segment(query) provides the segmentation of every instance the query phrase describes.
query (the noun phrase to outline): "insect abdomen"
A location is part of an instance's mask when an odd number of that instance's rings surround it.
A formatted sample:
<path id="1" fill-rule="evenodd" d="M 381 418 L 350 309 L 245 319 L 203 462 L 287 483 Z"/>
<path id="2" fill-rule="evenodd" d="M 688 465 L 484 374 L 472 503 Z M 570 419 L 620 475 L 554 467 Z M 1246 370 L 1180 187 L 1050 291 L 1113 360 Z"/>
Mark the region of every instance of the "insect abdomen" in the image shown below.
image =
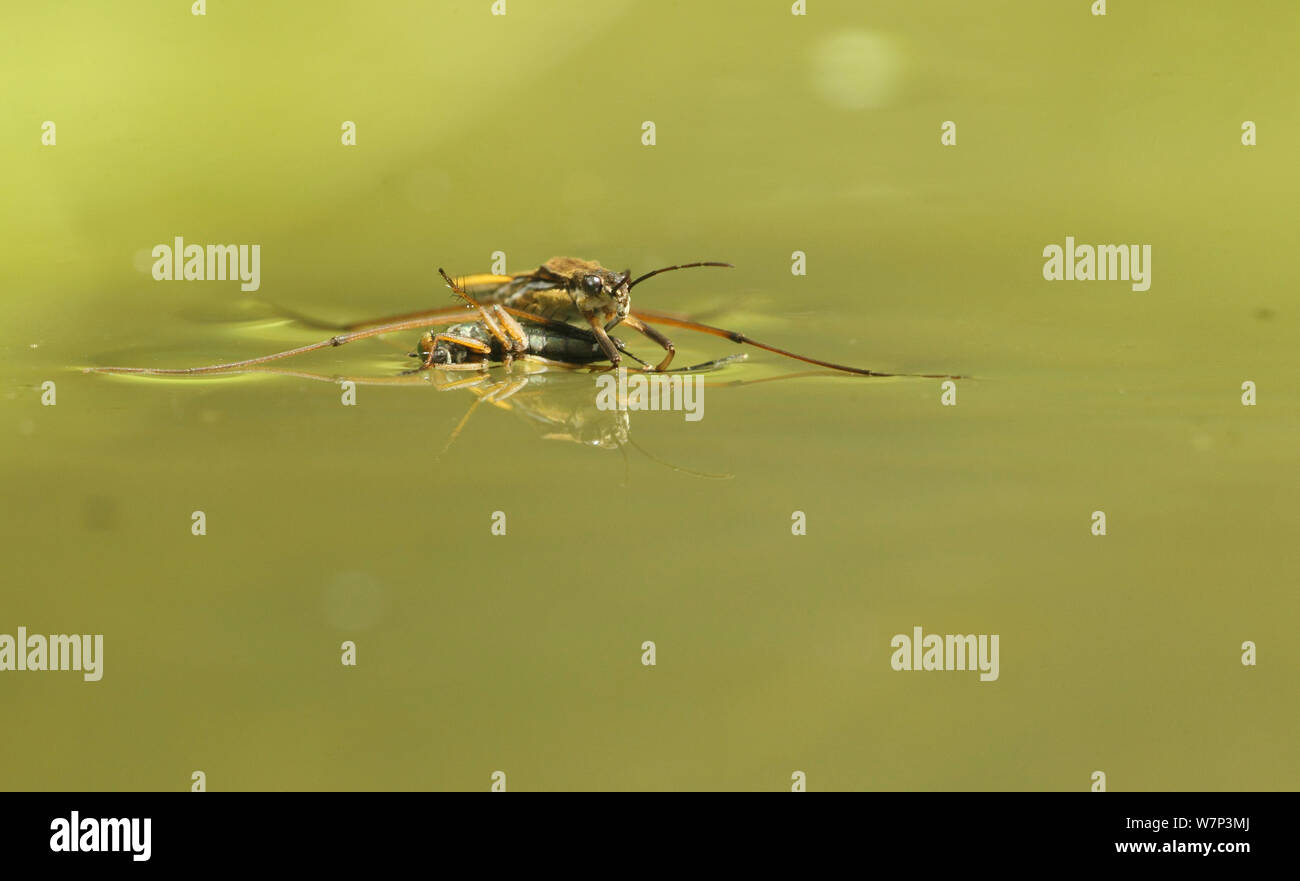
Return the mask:
<path id="1" fill-rule="evenodd" d="M 552 360 L 576 363 L 587 363 L 603 359 L 604 355 L 593 334 L 585 334 L 575 327 L 573 334 L 557 334 L 552 330 L 541 328 L 526 328 L 528 339 L 529 353 Z"/>

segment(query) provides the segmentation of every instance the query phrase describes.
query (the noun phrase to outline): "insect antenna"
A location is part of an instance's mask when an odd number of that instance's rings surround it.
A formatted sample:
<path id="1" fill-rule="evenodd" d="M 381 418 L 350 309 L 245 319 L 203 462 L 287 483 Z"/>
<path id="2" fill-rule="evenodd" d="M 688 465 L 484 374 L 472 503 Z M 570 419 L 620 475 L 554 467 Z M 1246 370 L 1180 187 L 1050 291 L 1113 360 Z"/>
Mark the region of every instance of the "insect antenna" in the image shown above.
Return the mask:
<path id="1" fill-rule="evenodd" d="M 638 284 L 654 276 L 664 272 L 682 269 L 700 267 L 716 267 L 735 268 L 732 264 L 721 262 L 706 261 L 670 266 L 661 268 L 642 275 L 631 282 L 628 286 L 629 290 Z"/>

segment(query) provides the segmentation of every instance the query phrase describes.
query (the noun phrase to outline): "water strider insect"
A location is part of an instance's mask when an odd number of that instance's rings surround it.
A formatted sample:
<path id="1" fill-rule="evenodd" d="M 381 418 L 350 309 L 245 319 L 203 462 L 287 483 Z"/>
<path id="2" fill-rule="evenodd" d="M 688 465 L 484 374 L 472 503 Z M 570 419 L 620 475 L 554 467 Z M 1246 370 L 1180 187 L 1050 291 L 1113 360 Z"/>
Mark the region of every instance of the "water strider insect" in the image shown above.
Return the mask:
<path id="1" fill-rule="evenodd" d="M 498 304 L 485 305 L 477 301 L 440 269 L 449 288 L 479 315 L 478 320 L 458 322 L 437 333 L 429 331 L 422 335 L 412 356 L 421 359 L 421 369 L 436 368 L 443 370 L 486 370 L 495 362 L 509 366 L 513 360 L 535 361 L 570 368 L 587 366 L 606 359 L 603 346 L 592 330 Z M 179 369 L 111 367 L 97 368 L 97 372 L 160 375 L 174 375 L 233 372 L 293 355 L 403 328 L 422 327 L 450 321 L 465 314 L 463 307 L 450 315 L 439 309 L 436 317 L 409 318 L 381 326 L 359 330 L 300 348 L 238 362 Z M 744 358 L 744 354 L 729 356 L 671 372 L 695 372 L 713 369 Z M 648 369 L 648 365 L 615 338 L 607 337 L 617 350 Z"/>
<path id="2" fill-rule="evenodd" d="M 666 370 L 676 353 L 673 343 L 655 328 L 646 324 L 630 308 L 630 291 L 638 284 L 662 272 L 701 267 L 733 267 L 725 262 L 705 261 L 663 267 L 633 279 L 630 269 L 618 274 L 605 268 L 599 262 L 568 257 L 555 257 L 530 272 L 509 275 L 473 274 L 454 282 L 439 268 L 449 287 L 467 301 L 499 306 L 511 314 L 562 322 L 582 322 L 576 326 L 587 328 L 612 366 L 617 366 L 626 349 L 607 334 L 621 323 L 640 332 L 661 346 L 666 353 L 656 370 Z M 351 325 L 348 329 L 355 330 L 445 315 L 445 310 L 421 310 Z"/>
<path id="3" fill-rule="evenodd" d="M 414 312 L 353 324 L 345 333 L 308 345 L 246 360 L 189 368 L 99 368 L 100 372 L 169 375 L 199 374 L 229 371 L 392 332 L 451 324 L 455 327 L 440 334 L 424 334 L 419 348 L 425 368 L 481 367 L 518 358 L 545 359 L 568 366 L 585 366 L 604 359 L 613 367 L 620 364 L 622 353 L 645 365 L 607 332 L 623 323 L 660 344 L 667 354 L 653 370 L 666 371 L 676 351 L 671 341 L 648 322 L 702 332 L 821 367 L 864 376 L 885 377 L 903 376 L 951 379 L 962 378 L 945 374 L 893 374 L 852 367 L 805 356 L 763 343 L 736 332 L 665 313 L 631 309 L 630 290 L 639 283 L 661 273 L 680 269 L 731 264 L 705 261 L 664 267 L 632 279 L 630 270 L 614 274 L 595 261 L 554 257 L 532 272 L 509 275 L 473 275 L 454 282 L 443 269 L 438 270 L 456 295 L 480 314 L 477 322 L 464 322 L 465 307 Z M 570 318 L 582 318 L 588 327 L 568 323 Z M 513 319 L 525 319 L 526 326 Z"/>
<path id="4" fill-rule="evenodd" d="M 653 325 L 660 324 L 706 333 L 822 367 L 866 376 L 900 376 L 832 363 L 793 353 L 747 337 L 742 333 L 708 325 L 665 313 L 631 308 L 630 293 L 633 287 L 661 273 L 700 266 L 733 268 L 731 263 L 704 261 L 663 267 L 633 278 L 630 269 L 618 274 L 603 267 L 598 261 L 556 256 L 530 272 L 507 275 L 477 274 L 464 277 L 454 284 L 449 278 L 447 284 L 483 304 L 499 304 L 515 315 L 518 309 L 530 315 L 565 321 L 584 321 L 592 330 L 612 367 L 620 364 L 620 348 L 607 334 L 621 323 L 643 334 L 662 347 L 666 354 L 655 370 L 666 370 L 675 355 L 675 345 Z M 352 325 L 353 330 L 440 316 L 444 310 L 423 310 Z"/>
<path id="5" fill-rule="evenodd" d="M 727 262 L 705 261 L 664 267 L 633 279 L 630 269 L 618 274 L 603 267 L 599 262 L 569 257 L 554 257 L 530 272 L 506 276 L 474 275 L 461 280 L 460 284 L 467 294 L 485 303 L 498 303 L 542 317 L 569 322 L 580 319 L 588 325 L 611 364 L 617 366 L 620 362 L 620 350 L 608 336 L 608 331 L 621 324 L 638 331 L 662 347 L 666 354 L 656 369 L 665 370 L 675 355 L 674 344 L 655 328 L 646 324 L 631 312 L 630 292 L 636 285 L 660 273 L 681 269 L 701 267 L 732 267 Z"/>
<path id="6" fill-rule="evenodd" d="M 604 343 L 592 331 L 550 317 L 528 313 L 523 325 L 500 303 L 484 306 L 440 269 L 441 274 L 451 290 L 479 313 L 479 320 L 455 324 L 440 333 L 426 332 L 421 338 L 413 355 L 420 358 L 424 367 L 438 367 L 451 370 L 466 369 L 484 369 L 489 363 L 498 362 L 508 365 L 516 358 L 545 361 L 566 366 L 582 366 L 605 359 Z M 628 352 L 619 340 L 606 336 L 606 340 L 619 352 L 625 353 L 643 365 L 643 361 Z"/>
<path id="7" fill-rule="evenodd" d="M 501 304 L 511 315 L 520 313 L 565 321 L 581 319 L 590 326 L 612 367 L 620 363 L 619 353 L 631 354 L 608 336 L 608 332 L 621 324 L 635 329 L 663 347 L 666 354 L 655 370 L 666 370 L 675 355 L 675 345 L 653 325 L 659 324 L 705 333 L 821 367 L 864 376 L 960 379 L 949 374 L 897 374 L 872 371 L 804 356 L 753 339 L 736 331 L 712 326 L 667 313 L 631 308 L 630 290 L 638 284 L 664 272 L 697 267 L 733 267 L 727 262 L 705 261 L 662 267 L 632 279 L 630 269 L 618 274 L 604 268 L 599 262 L 567 257 L 555 257 L 530 272 L 508 275 L 476 274 L 453 281 L 440 269 L 450 288 L 482 304 Z M 442 315 L 444 310 L 422 310 L 350 325 L 350 331 Z"/>

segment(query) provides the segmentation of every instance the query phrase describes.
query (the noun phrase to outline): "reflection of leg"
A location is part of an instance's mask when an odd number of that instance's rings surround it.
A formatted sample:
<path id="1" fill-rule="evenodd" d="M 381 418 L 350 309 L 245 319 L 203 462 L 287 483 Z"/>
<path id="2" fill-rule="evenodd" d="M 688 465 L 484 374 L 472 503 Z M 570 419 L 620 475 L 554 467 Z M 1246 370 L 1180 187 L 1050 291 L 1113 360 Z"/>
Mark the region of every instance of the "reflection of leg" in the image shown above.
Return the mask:
<path id="1" fill-rule="evenodd" d="M 446 453 L 457 438 L 461 433 L 471 416 L 483 400 L 482 396 L 476 398 L 460 421 L 455 427 L 451 433 L 439 454 L 439 458 Z"/>
<path id="2" fill-rule="evenodd" d="M 484 395 L 483 399 L 492 404 L 501 405 L 509 398 L 530 384 L 528 376 L 517 376 L 509 380 L 504 381 L 493 388 Z"/>
<path id="3" fill-rule="evenodd" d="M 565 368 L 563 369 L 602 371 L 609 370 L 606 366 L 587 363 L 568 362 L 531 354 L 522 356 L 519 359 L 551 367 Z"/>
<path id="4" fill-rule="evenodd" d="M 486 371 L 476 376 L 453 379 L 448 378 L 441 369 L 433 372 L 434 382 L 434 387 L 439 391 L 457 390 L 463 388 L 472 388 L 490 380 Z"/>
<path id="5" fill-rule="evenodd" d="M 449 436 L 440 454 L 445 454 L 455 440 L 459 437 L 471 416 L 482 403 L 487 403 L 500 406 L 504 409 L 511 409 L 511 405 L 503 402 L 528 385 L 528 376 L 522 376 L 493 384 L 483 392 L 475 391 L 477 396 L 473 403 Z M 463 386 L 477 386 L 489 380 L 485 375 L 471 380 L 459 380 L 441 387 L 443 390 Z"/>
<path id="6" fill-rule="evenodd" d="M 675 346 L 670 340 L 655 328 L 642 322 L 634 316 L 628 315 L 623 319 L 622 323 L 643 334 L 662 347 L 666 353 L 665 358 L 656 366 L 655 371 L 664 371 L 672 361 L 675 354 Z"/>

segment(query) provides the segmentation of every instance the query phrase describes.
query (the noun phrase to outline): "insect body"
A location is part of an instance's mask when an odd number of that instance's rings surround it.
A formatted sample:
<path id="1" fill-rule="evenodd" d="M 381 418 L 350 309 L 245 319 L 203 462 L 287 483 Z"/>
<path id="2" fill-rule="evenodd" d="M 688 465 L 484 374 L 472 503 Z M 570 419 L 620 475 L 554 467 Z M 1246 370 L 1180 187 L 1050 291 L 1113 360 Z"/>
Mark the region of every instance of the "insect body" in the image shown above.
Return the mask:
<path id="1" fill-rule="evenodd" d="M 420 339 L 414 356 L 421 358 L 423 367 L 438 367 L 444 369 L 486 369 L 489 364 L 499 362 L 508 365 L 516 358 L 549 363 L 570 367 L 586 366 L 606 359 L 603 343 L 595 331 L 498 304 L 486 305 L 478 301 L 461 285 L 439 270 L 450 289 L 479 313 L 479 321 L 456 323 L 440 333 L 426 332 Z M 686 372 L 709 370 L 744 357 L 740 354 L 681 369 Z M 618 338 L 605 337 L 619 351 L 645 367 L 646 363 L 626 349 Z"/>
<path id="2" fill-rule="evenodd" d="M 427 368 L 437 366 L 447 369 L 484 369 L 491 362 L 509 363 L 515 358 L 527 358 L 574 366 L 586 365 L 606 358 L 604 345 L 607 341 L 617 352 L 625 350 L 620 342 L 609 337 L 599 338 L 595 332 L 546 316 L 526 312 L 497 303 L 486 305 L 481 303 L 440 269 L 441 274 L 451 290 L 479 313 L 479 321 L 456 323 L 440 333 L 426 332 L 420 339 L 416 354 Z M 523 323 L 516 319 L 515 314 L 526 319 Z"/>
<path id="3" fill-rule="evenodd" d="M 548 260 L 534 271 L 505 276 L 491 275 L 473 275 L 460 280 L 459 285 L 466 296 L 483 303 L 498 304 L 533 315 L 554 320 L 580 322 L 590 327 L 606 358 L 615 366 L 620 362 L 620 348 L 608 337 L 608 331 L 622 323 L 645 335 L 663 348 L 666 354 L 656 369 L 665 370 L 675 355 L 674 344 L 655 328 L 644 323 L 631 312 L 630 291 L 639 283 L 662 272 L 693 267 L 731 267 L 726 263 L 708 261 L 665 267 L 633 279 L 630 269 L 620 273 L 606 269 L 598 262 L 569 257 L 558 257 Z"/>

